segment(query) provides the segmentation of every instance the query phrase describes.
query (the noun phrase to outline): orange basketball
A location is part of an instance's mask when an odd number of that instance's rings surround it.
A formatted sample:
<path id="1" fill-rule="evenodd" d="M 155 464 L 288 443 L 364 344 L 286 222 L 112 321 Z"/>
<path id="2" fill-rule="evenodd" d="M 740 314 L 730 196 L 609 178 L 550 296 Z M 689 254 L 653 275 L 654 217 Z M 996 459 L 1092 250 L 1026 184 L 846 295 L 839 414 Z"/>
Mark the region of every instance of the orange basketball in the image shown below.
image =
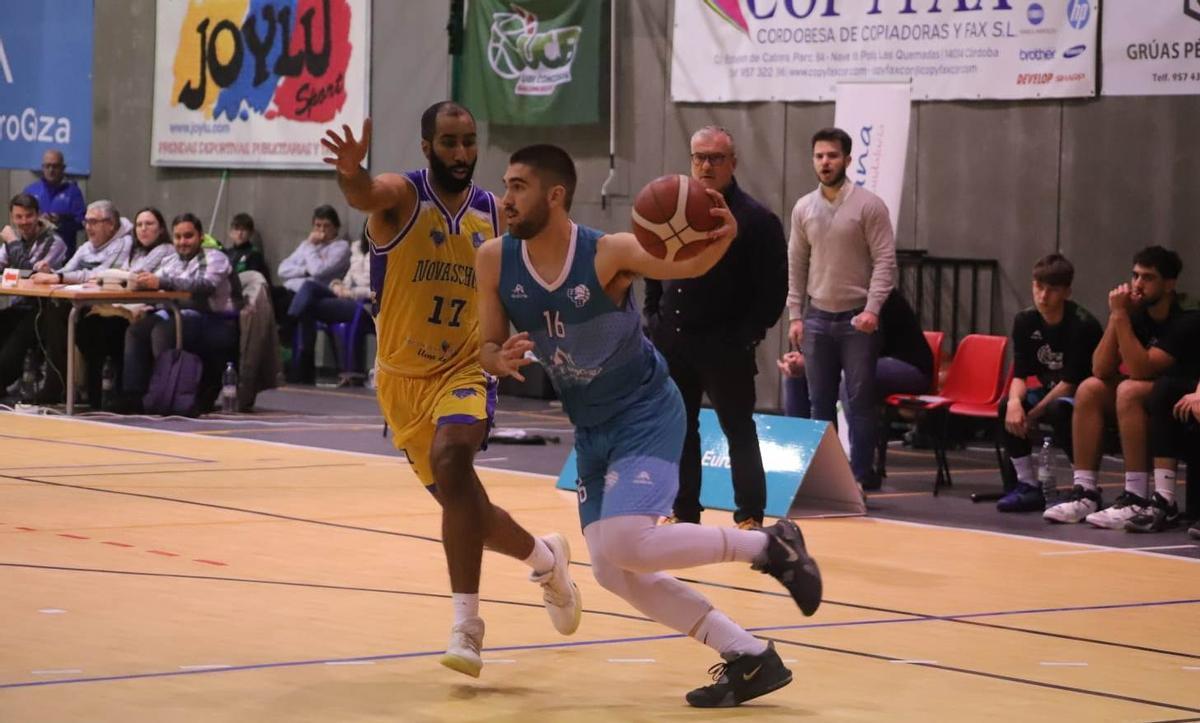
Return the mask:
<path id="1" fill-rule="evenodd" d="M 636 196 L 632 210 L 633 232 L 640 243 L 650 254 L 669 261 L 684 260 L 692 257 L 708 246 L 708 232 L 720 225 L 720 219 L 708 212 L 716 205 L 701 183 L 683 175 L 666 175 L 658 178 L 645 185 Z"/>

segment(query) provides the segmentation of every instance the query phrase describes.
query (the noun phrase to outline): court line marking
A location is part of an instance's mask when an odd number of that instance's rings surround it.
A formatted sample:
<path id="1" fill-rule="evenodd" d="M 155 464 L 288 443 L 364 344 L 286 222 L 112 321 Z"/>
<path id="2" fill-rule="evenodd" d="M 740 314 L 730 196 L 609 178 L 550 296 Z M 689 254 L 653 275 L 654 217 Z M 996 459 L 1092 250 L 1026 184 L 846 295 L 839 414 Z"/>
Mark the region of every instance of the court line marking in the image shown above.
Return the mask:
<path id="1" fill-rule="evenodd" d="M 1200 654 L 1196 654 L 1074 636 L 1028 628 L 1022 628 L 979 621 L 975 618 L 1020 615 L 1085 612 L 1101 609 L 1123 609 L 1194 604 L 1200 603 L 1199 598 L 1166 601 L 1123 603 L 1055 608 L 1045 608 L 969 613 L 952 616 L 938 616 L 850 603 L 824 601 L 828 604 L 897 616 L 892 618 L 822 623 L 810 623 L 752 628 L 757 631 L 839 628 L 914 622 L 949 622 L 1023 633 L 1183 658 L 1200 660 Z M 90 573 L 283 586 L 336 591 L 361 592 L 430 598 L 449 599 L 450 594 L 391 589 L 344 586 L 316 583 L 188 574 L 55 566 L 0 562 L 0 567 L 23 569 Z M 647 617 L 610 611 L 585 609 L 584 613 L 652 623 Z M 699 581 L 687 580 L 702 584 L 772 596 L 788 597 L 788 593 L 780 593 Z M 541 608 L 542 604 L 493 598 L 481 598 L 481 602 L 529 608 Z"/>
<path id="2" fill-rule="evenodd" d="M 278 447 L 288 449 L 302 450 L 319 454 L 324 453 L 386 460 L 407 465 L 403 457 L 398 454 L 385 454 L 333 449 L 251 438 L 240 438 L 234 441 L 257 445 Z M 88 419 L 53 417 L 53 421 L 78 424 L 93 425 L 128 431 L 137 430 L 151 433 L 186 437 L 203 440 L 211 440 L 211 438 L 197 433 L 138 426 Z M 559 475 L 554 475 L 501 468 L 477 466 L 476 469 L 546 479 L 557 480 Z M 27 415 L 20 415 L 22 419 L 35 419 Z M 0 412 L 0 414 L 16 414 Z"/>
<path id="3" fill-rule="evenodd" d="M 656 663 L 656 659 L 652 658 L 608 658 L 606 662 L 617 664 L 651 664 Z"/>
<path id="4" fill-rule="evenodd" d="M 442 544 L 440 539 L 421 535 L 305 518 L 210 503 L 130 491 L 85 486 L 47 480 L 42 480 L 0 473 L 0 478 L 12 479 L 30 483 L 86 491 L 164 501 L 260 516 L 294 522 L 299 522 L 343 529 L 383 534 L 438 543 Z M 123 543 L 103 542 L 102 544 L 122 546 L 130 546 Z"/>
<path id="5" fill-rule="evenodd" d="M 861 518 L 870 523 L 880 523 L 939 530 L 953 530 L 989 536 L 994 536 L 1030 542 L 1044 543 L 1063 546 L 1081 547 L 1103 551 L 1125 552 L 1161 560 L 1177 561 L 1194 564 L 1200 564 L 1200 558 L 1161 554 L 1151 551 L 1106 546 L 1098 544 L 1044 538 L 977 528 L 962 527 L 953 525 L 943 525 L 881 517 L 867 517 Z"/>
<path id="6" fill-rule="evenodd" d="M 75 442 L 20 435 L 0 434 L 0 439 L 9 439 L 50 444 L 57 444 L 131 453 L 144 456 L 161 457 L 196 463 L 205 463 L 213 461 L 204 459 L 138 449 L 134 449 L 80 442 Z M 19 415 L 28 420 L 30 415 Z"/>
<path id="7" fill-rule="evenodd" d="M 912 665 L 948 672 L 953 672 L 1062 691 L 1159 707 L 1191 713 L 1200 713 L 1200 708 L 1193 708 L 1160 701 L 1156 701 L 1102 691 L 1058 684 L 1007 675 L 937 663 L 929 663 L 917 661 Z M 868 658 L 884 661 L 895 662 L 890 656 L 862 651 L 857 651 L 772 637 L 764 637 L 777 643 L 818 650 Z"/>
<path id="8" fill-rule="evenodd" d="M 1145 551 L 1162 550 L 1185 549 L 1200 548 L 1200 544 L 1184 544 L 1180 545 L 1168 545 L 1125 548 L 1112 548 L 1066 551 L 1059 551 L 1041 552 L 1040 555 L 1047 556 L 1082 555 L 1085 554 L 1098 554 L 1123 551 Z"/>
<path id="9" fill-rule="evenodd" d="M 1080 662 L 1068 661 L 1040 661 L 1040 666 L 1051 667 L 1088 667 L 1090 663 L 1079 661 Z"/>
<path id="10" fill-rule="evenodd" d="M 196 671 L 205 670 L 219 670 L 233 667 L 229 664 L 198 664 L 194 665 L 181 665 L 177 667 L 181 670 L 198 670 Z"/>
<path id="11" fill-rule="evenodd" d="M 0 683 L 0 689 L 20 688 L 157 678 L 332 664 L 366 664 L 372 662 L 420 658 L 443 655 L 444 650 L 418 651 L 390 654 L 250 664 L 214 670 L 177 670 L 56 680 Z M 1113 693 L 1058 684 L 931 662 L 900 659 L 881 654 L 789 640 L 776 637 L 760 636 L 764 639 L 782 644 L 888 662 L 905 662 L 915 666 L 1056 690 L 1200 714 L 1200 709 Z M 678 632 L 659 635 L 506 646 L 488 649 L 490 653 L 578 648 L 629 643 L 681 640 L 687 637 Z"/>
<path id="12" fill-rule="evenodd" d="M 57 479 L 105 477 L 129 477 L 147 475 L 172 475 L 202 473 L 214 474 L 232 472 L 264 472 L 290 470 L 328 468 L 332 467 L 343 468 L 355 466 L 367 466 L 363 464 L 353 464 L 329 462 L 298 465 L 277 465 L 273 466 L 229 468 L 221 467 L 199 468 L 190 468 L 175 470 L 127 471 L 91 473 L 37 474 L 45 481 Z"/>
<path id="13" fill-rule="evenodd" d="M 950 530 L 1065 546 L 1084 547 L 1100 549 L 1121 549 L 1086 543 L 1076 542 L 944 524 L 940 525 L 879 517 L 865 517 L 872 522 L 902 525 L 931 529 Z M 234 441 L 252 444 L 302 450 L 319 453 L 324 452 L 334 454 L 385 460 L 402 463 L 404 458 L 397 456 L 347 450 L 333 450 L 268 440 L 247 438 Z M 85 419 L 64 419 L 55 417 L 55 421 L 94 425 L 125 430 L 136 429 L 154 433 L 206 439 L 203 435 L 187 432 L 138 427 L 122 424 Z M 558 476 L 554 475 L 493 467 L 477 466 L 476 469 L 557 481 Z M 1153 551 L 1134 551 L 1130 553 L 1152 557 L 1157 559 L 1180 560 L 1200 565 L 1200 558 L 1161 554 Z M 509 413 L 522 413 L 515 410 Z"/>

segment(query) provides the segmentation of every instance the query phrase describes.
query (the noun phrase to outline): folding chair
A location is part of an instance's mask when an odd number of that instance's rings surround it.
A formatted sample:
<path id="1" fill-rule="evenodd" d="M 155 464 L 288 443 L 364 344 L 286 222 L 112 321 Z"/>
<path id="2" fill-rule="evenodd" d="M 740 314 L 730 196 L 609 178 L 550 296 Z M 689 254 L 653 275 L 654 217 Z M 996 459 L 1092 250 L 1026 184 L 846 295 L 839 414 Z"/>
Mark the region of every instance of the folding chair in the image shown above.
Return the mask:
<path id="1" fill-rule="evenodd" d="M 952 486 L 952 481 L 946 453 L 947 435 L 950 417 L 956 414 L 963 416 L 980 416 L 987 407 L 969 405 L 986 405 L 998 403 L 1003 387 L 1006 349 L 1008 337 L 973 334 L 963 338 L 950 365 L 945 382 L 937 395 L 893 395 L 886 400 L 889 406 L 912 410 L 921 418 L 935 413 L 941 416 L 939 432 L 935 436 L 935 457 L 937 465 L 933 494 L 937 496 L 942 486 Z M 959 405 L 959 412 L 952 411 L 953 405 Z M 996 413 L 994 406 L 990 414 L 994 417 Z M 977 414 L 963 414 L 972 411 Z"/>

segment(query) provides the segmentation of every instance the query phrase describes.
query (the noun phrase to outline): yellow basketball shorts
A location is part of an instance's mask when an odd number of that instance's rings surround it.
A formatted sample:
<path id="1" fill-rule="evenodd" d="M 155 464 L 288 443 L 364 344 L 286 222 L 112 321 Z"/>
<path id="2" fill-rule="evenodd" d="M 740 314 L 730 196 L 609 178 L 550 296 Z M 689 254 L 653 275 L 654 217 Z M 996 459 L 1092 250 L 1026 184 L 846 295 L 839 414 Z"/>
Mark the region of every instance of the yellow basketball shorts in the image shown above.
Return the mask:
<path id="1" fill-rule="evenodd" d="M 494 421 L 497 392 L 497 380 L 484 372 L 477 364 L 469 364 L 443 375 L 425 378 L 415 378 L 392 375 L 380 369 L 377 375 L 377 397 L 383 415 L 393 434 L 393 443 L 398 450 L 404 452 L 422 483 L 428 487 L 434 485 L 430 457 L 434 436 L 439 426 L 446 424 L 468 424 L 487 419 L 489 430 Z"/>

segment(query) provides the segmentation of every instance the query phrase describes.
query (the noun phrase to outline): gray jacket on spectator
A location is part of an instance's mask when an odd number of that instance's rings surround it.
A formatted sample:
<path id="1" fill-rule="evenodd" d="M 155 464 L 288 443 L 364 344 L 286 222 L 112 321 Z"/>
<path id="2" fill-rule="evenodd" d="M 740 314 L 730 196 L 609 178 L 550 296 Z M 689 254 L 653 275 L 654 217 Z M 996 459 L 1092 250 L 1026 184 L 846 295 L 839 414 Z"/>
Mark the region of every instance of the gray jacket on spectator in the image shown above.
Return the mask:
<path id="1" fill-rule="evenodd" d="M 282 261 L 278 268 L 278 275 L 284 287 L 294 292 L 298 291 L 307 279 L 311 279 L 327 286 L 343 277 L 349 269 L 351 252 L 349 242 L 343 239 L 337 239 L 317 246 L 306 238 L 292 254 Z"/>
<path id="2" fill-rule="evenodd" d="M 135 243 L 131 233 L 134 225 L 126 218 L 121 218 L 119 228 L 113 237 L 100 248 L 96 248 L 90 240 L 78 248 L 70 260 L 59 271 L 64 283 L 73 284 L 81 283 L 93 277 L 101 271 L 111 268 L 121 269 L 128 260 L 132 243 Z"/>
<path id="3" fill-rule="evenodd" d="M 175 254 L 174 246 L 169 242 L 161 243 L 146 251 L 139 254 L 140 243 L 135 241 L 130 248 L 130 254 L 123 267 L 132 273 L 143 272 L 157 272 L 166 259 Z"/>
<path id="4" fill-rule="evenodd" d="M 234 305 L 231 296 L 231 284 L 230 279 L 231 265 L 227 256 L 221 249 L 201 249 L 192 258 L 184 259 L 176 253 L 167 257 L 156 273 L 162 289 L 192 292 L 191 307 L 202 311 L 223 312 L 234 310 Z"/>
<path id="5" fill-rule="evenodd" d="M 40 261 L 45 260 L 51 269 L 60 267 L 65 259 L 67 248 L 63 240 L 55 233 L 56 227 L 43 218 L 38 220 L 36 235 L 32 241 L 21 238 L 9 243 L 0 243 L 0 269 L 8 267 L 23 269 L 31 269 Z"/>

